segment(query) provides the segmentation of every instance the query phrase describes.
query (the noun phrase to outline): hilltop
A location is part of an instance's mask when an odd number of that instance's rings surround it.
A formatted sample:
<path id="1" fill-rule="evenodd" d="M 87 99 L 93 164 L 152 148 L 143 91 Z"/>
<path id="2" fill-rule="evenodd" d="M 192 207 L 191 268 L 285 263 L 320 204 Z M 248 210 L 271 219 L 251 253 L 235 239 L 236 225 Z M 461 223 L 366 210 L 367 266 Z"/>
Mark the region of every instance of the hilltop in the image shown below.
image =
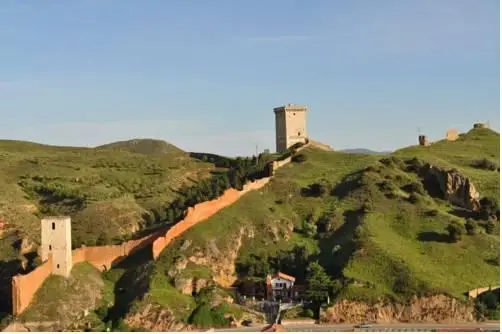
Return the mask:
<path id="1" fill-rule="evenodd" d="M 273 180 L 262 190 L 249 193 L 238 202 L 191 229 L 164 251 L 156 262 L 145 284 L 149 286 L 146 299 L 136 302 L 128 318 L 153 305 L 169 311 L 175 321 L 186 321 L 197 305 L 197 290 L 192 290 L 193 284 L 204 285 L 212 281 L 221 288 L 229 288 L 250 280 L 261 281 L 269 270 L 280 270 L 296 277 L 300 284 L 306 275 L 305 269 L 310 261 L 318 261 L 333 280 L 330 290 L 333 300 L 368 303 L 385 302 L 408 304 L 412 297 L 443 295 L 462 300 L 467 290 L 495 284 L 499 281 L 499 223 L 460 207 L 439 194 L 442 185 L 431 183 L 427 172 L 434 165 L 447 179 L 471 180 L 484 204 L 488 198 L 499 206 L 499 173 L 496 168 L 485 168 L 481 160 L 499 166 L 499 134 L 487 129 L 474 129 L 454 142 L 438 142 L 429 147 L 408 147 L 386 156 L 326 151 L 311 147 L 302 151 L 305 161 L 294 163 L 279 170 Z M 451 242 L 447 227 L 453 224 L 462 230 L 460 240 Z M 465 312 L 456 320 L 463 321 L 471 316 Z"/>
<path id="2" fill-rule="evenodd" d="M 499 134 L 487 129 L 473 129 L 455 141 L 439 141 L 428 147 L 411 146 L 386 155 L 351 153 L 327 150 L 315 145 L 305 148 L 292 163 L 278 170 L 272 180 L 263 188 L 244 195 L 239 201 L 192 228 L 164 249 L 157 261 L 151 261 L 144 252 L 103 274 L 107 309 L 102 306 L 93 313 L 93 322 L 113 322 L 115 326 L 161 330 L 191 326 L 228 326 L 230 322 L 260 318 L 250 309 L 231 303 L 237 297 L 229 288 L 263 280 L 269 271 L 280 270 L 296 277 L 298 284 L 304 284 L 309 262 L 318 261 L 331 280 L 329 291 L 333 306 L 324 306 L 324 321 L 339 321 L 341 314 L 335 305 L 344 305 L 345 321 L 360 321 L 365 315 L 363 304 L 370 307 L 376 303 L 408 305 L 411 301 L 416 309 L 436 305 L 434 315 L 410 314 L 425 320 L 456 315 L 455 321 L 464 321 L 472 316 L 472 306 L 452 303 L 451 298 L 465 300 L 464 293 L 471 289 L 496 284 L 499 280 Z M 239 175 L 257 173 L 248 166 L 259 168 L 276 155 L 248 160 L 226 158 L 202 153 L 191 153 L 192 157 L 213 168 L 212 182 L 200 181 L 198 188 L 183 192 L 184 201 L 192 205 L 230 185 L 239 188 L 242 184 Z M 391 310 L 388 314 L 389 319 L 406 321 L 399 316 Z M 236 167 L 225 181 L 220 172 Z M 71 297 L 62 296 L 65 304 L 72 304 Z M 458 228 L 454 234 L 450 233 L 449 225 Z M 40 301 L 44 292 L 38 292 L 36 300 Z M 116 150 L 122 154 L 138 154 Z M 423 301 L 417 298 L 435 298 Z M 211 192 L 208 187 L 219 189 Z"/>

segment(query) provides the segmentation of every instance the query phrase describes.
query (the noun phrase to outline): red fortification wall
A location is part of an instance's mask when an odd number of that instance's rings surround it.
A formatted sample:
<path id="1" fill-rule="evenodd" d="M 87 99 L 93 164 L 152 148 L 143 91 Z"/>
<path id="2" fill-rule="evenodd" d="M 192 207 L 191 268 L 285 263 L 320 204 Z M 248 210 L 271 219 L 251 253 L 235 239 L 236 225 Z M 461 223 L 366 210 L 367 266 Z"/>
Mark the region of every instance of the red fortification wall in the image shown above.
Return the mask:
<path id="1" fill-rule="evenodd" d="M 264 178 L 251 182 L 250 182 L 245 185 L 242 191 L 231 188 L 225 191 L 223 195 L 214 200 L 204 202 L 196 205 L 192 208 L 189 208 L 184 219 L 176 224 L 163 236 L 155 240 L 152 245 L 153 258 L 156 260 L 164 248 L 171 243 L 171 241 L 182 234 L 187 230 L 197 224 L 207 219 L 222 209 L 229 206 L 237 201 L 243 195 L 252 190 L 260 189 L 269 182 L 270 178 Z"/>
<path id="2" fill-rule="evenodd" d="M 72 260 L 73 264 L 81 263 L 86 261 L 98 269 L 102 271 L 110 269 L 112 265 L 117 263 L 124 259 L 129 255 L 149 245 L 152 245 L 152 255 L 155 260 L 165 247 L 170 244 L 172 240 L 184 233 L 188 229 L 212 216 L 222 209 L 234 203 L 243 195 L 252 190 L 260 189 L 268 183 L 270 178 L 266 177 L 246 184 L 241 191 L 231 188 L 225 191 L 223 195 L 216 199 L 198 204 L 193 207 L 188 209 L 184 219 L 174 225 L 165 233 L 164 231 L 156 232 L 137 240 L 132 240 L 119 245 L 91 247 L 80 248 L 72 251 Z M 51 273 L 51 264 L 50 259 L 30 273 L 13 277 L 12 282 L 13 314 L 17 315 L 24 311 L 30 304 L 36 292 L 46 279 Z"/>

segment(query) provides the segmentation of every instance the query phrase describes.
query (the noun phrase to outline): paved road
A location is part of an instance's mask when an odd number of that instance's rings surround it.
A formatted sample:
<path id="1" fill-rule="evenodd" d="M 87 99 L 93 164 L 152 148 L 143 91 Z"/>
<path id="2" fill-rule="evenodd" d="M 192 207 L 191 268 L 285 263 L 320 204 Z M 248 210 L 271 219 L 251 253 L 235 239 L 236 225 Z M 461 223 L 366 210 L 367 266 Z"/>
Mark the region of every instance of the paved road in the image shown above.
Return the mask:
<path id="1" fill-rule="evenodd" d="M 478 328 L 487 331 L 499 331 L 500 327 L 500 323 L 459 324 L 410 324 L 405 323 L 401 324 L 382 324 L 374 325 L 370 328 L 364 329 L 355 329 L 353 325 L 348 324 L 320 325 L 303 324 L 289 325 L 283 325 L 288 331 L 303 332 L 320 332 L 331 331 L 335 332 L 340 331 L 373 331 L 377 332 L 390 331 L 408 332 L 413 331 L 423 331 L 440 330 L 444 331 L 447 330 L 454 331 L 455 329 L 460 330 L 464 330 L 477 331 Z M 261 331 L 264 325 L 259 326 L 226 329 L 219 329 L 213 331 L 222 332 L 254 332 Z"/>

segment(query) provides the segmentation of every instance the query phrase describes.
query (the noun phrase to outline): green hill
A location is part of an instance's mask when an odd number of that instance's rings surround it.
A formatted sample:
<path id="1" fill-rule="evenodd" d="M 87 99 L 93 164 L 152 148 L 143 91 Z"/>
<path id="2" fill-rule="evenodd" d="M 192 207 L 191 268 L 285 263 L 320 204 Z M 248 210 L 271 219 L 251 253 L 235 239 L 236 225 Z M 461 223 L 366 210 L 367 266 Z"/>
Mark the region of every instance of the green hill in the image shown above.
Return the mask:
<path id="1" fill-rule="evenodd" d="M 469 289 L 496 284 L 499 280 L 499 223 L 487 220 L 479 214 L 458 207 L 433 192 L 420 172 L 430 164 L 448 171 L 453 168 L 472 181 L 481 198 L 493 198 L 497 207 L 499 199 L 499 171 L 491 165 L 499 163 L 499 134 L 487 129 L 476 129 L 464 134 L 455 142 L 438 142 L 429 147 L 408 147 L 386 156 L 332 152 L 309 148 L 302 151 L 307 161 L 288 165 L 279 170 L 273 180 L 262 190 L 249 193 L 240 200 L 189 231 L 161 254 L 149 279 L 148 302 L 173 310 L 185 310 L 177 314 L 180 320 L 186 319 L 194 309 L 197 300 L 178 291 L 175 286 L 187 280 L 212 279 L 217 284 L 226 288 L 245 279 L 262 280 L 269 270 L 280 270 L 296 276 L 299 284 L 304 280 L 308 263 L 318 260 L 333 281 L 331 290 L 332 298 L 373 302 L 377 300 L 404 302 L 415 296 L 442 293 L 461 299 Z M 464 231 L 458 241 L 452 242 L 446 228 L 451 224 L 459 224 Z M 492 163 L 487 168 L 478 162 L 484 159 Z M 138 303 L 146 308 L 145 301 Z"/>
<path id="2" fill-rule="evenodd" d="M 444 294 L 463 300 L 465 292 L 476 287 L 495 285 L 499 280 L 499 222 L 491 217 L 495 214 L 499 220 L 499 134 L 487 129 L 476 129 L 462 135 L 454 142 L 440 141 L 428 147 L 408 147 L 387 155 L 361 154 L 321 150 L 314 147 L 305 148 L 300 154 L 305 157 L 278 170 L 270 183 L 260 190 L 248 193 L 236 203 L 191 229 L 163 251 L 157 261 L 150 261 L 146 252 L 141 252 L 104 274 L 105 290 L 104 303 L 114 303 L 108 310 L 98 309 L 93 314 L 98 327 L 110 321 L 117 327 L 142 329 L 168 330 L 189 324 L 201 327 L 228 326 L 231 321 L 257 317 L 251 310 L 226 302 L 235 296 L 229 288 L 247 281 L 263 281 L 268 271 L 279 270 L 297 277 L 297 284 L 305 284 L 309 262 L 318 261 L 331 279 L 329 290 L 332 302 L 343 299 L 372 303 L 378 301 L 407 303 L 414 296 Z M 457 187 L 473 185 L 480 196 L 480 209 L 475 211 L 460 207 L 440 193 L 446 188 L 440 181 L 432 182 L 430 176 L 431 166 L 437 167 L 448 186 Z M 220 157 L 193 153 L 193 158 L 213 163 L 222 168 L 240 165 L 225 183 L 234 185 L 249 166 L 262 166 L 270 157 L 254 160 L 231 160 Z M 201 186 L 203 191 L 186 191 L 184 200 L 188 202 L 221 193 L 221 180 Z M 123 211 L 120 206 L 148 208 L 139 196 L 122 198 L 115 215 Z M 128 161 L 138 159 L 139 154 L 112 149 L 114 157 L 124 154 Z M 113 162 L 106 167 L 110 175 L 117 175 L 120 170 Z M 79 214 L 99 212 L 89 204 Z M 188 160 L 194 166 L 214 166 Z M 162 155 L 153 154 L 151 159 L 161 159 Z M 209 184 L 219 189 L 210 192 Z M 213 179 L 220 177 L 220 173 L 213 173 Z M 98 149 L 96 155 L 108 149 Z M 460 189 L 465 196 L 470 192 Z M 113 287 L 114 299 L 110 296 Z"/>
<path id="3" fill-rule="evenodd" d="M 0 140 L 0 257 L 2 261 L 0 267 L 0 297 L 9 296 L 10 276 L 28 269 L 36 263 L 36 248 L 40 241 L 40 215 L 70 215 L 72 219 L 72 241 L 74 249 L 82 245 L 111 244 L 131 237 L 136 233 L 167 219 L 165 208 L 180 195 L 176 192 L 184 186 L 209 177 L 216 166 L 191 158 L 187 153 L 163 141 L 149 140 L 134 140 L 126 142 L 114 143 L 97 148 L 61 147 L 18 141 Z M 3 304 L 0 311 L 9 311 L 9 305 Z"/>

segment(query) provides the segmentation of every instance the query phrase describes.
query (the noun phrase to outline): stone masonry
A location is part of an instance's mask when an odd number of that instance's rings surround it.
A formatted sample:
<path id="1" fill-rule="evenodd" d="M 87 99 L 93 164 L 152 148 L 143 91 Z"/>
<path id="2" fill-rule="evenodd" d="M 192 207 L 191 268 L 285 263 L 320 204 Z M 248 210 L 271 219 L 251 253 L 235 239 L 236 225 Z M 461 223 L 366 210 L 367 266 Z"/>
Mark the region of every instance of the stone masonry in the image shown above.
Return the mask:
<path id="1" fill-rule="evenodd" d="M 306 143 L 307 137 L 307 128 L 306 123 L 307 111 L 307 107 L 303 105 L 288 104 L 280 107 L 274 108 L 276 131 L 276 152 L 283 152 L 293 145 L 298 142 Z"/>
<path id="2" fill-rule="evenodd" d="M 52 260 L 52 274 L 68 277 L 72 268 L 72 257 L 71 234 L 71 217 L 46 217 L 41 220 L 41 258 L 45 263 L 51 256 Z"/>

